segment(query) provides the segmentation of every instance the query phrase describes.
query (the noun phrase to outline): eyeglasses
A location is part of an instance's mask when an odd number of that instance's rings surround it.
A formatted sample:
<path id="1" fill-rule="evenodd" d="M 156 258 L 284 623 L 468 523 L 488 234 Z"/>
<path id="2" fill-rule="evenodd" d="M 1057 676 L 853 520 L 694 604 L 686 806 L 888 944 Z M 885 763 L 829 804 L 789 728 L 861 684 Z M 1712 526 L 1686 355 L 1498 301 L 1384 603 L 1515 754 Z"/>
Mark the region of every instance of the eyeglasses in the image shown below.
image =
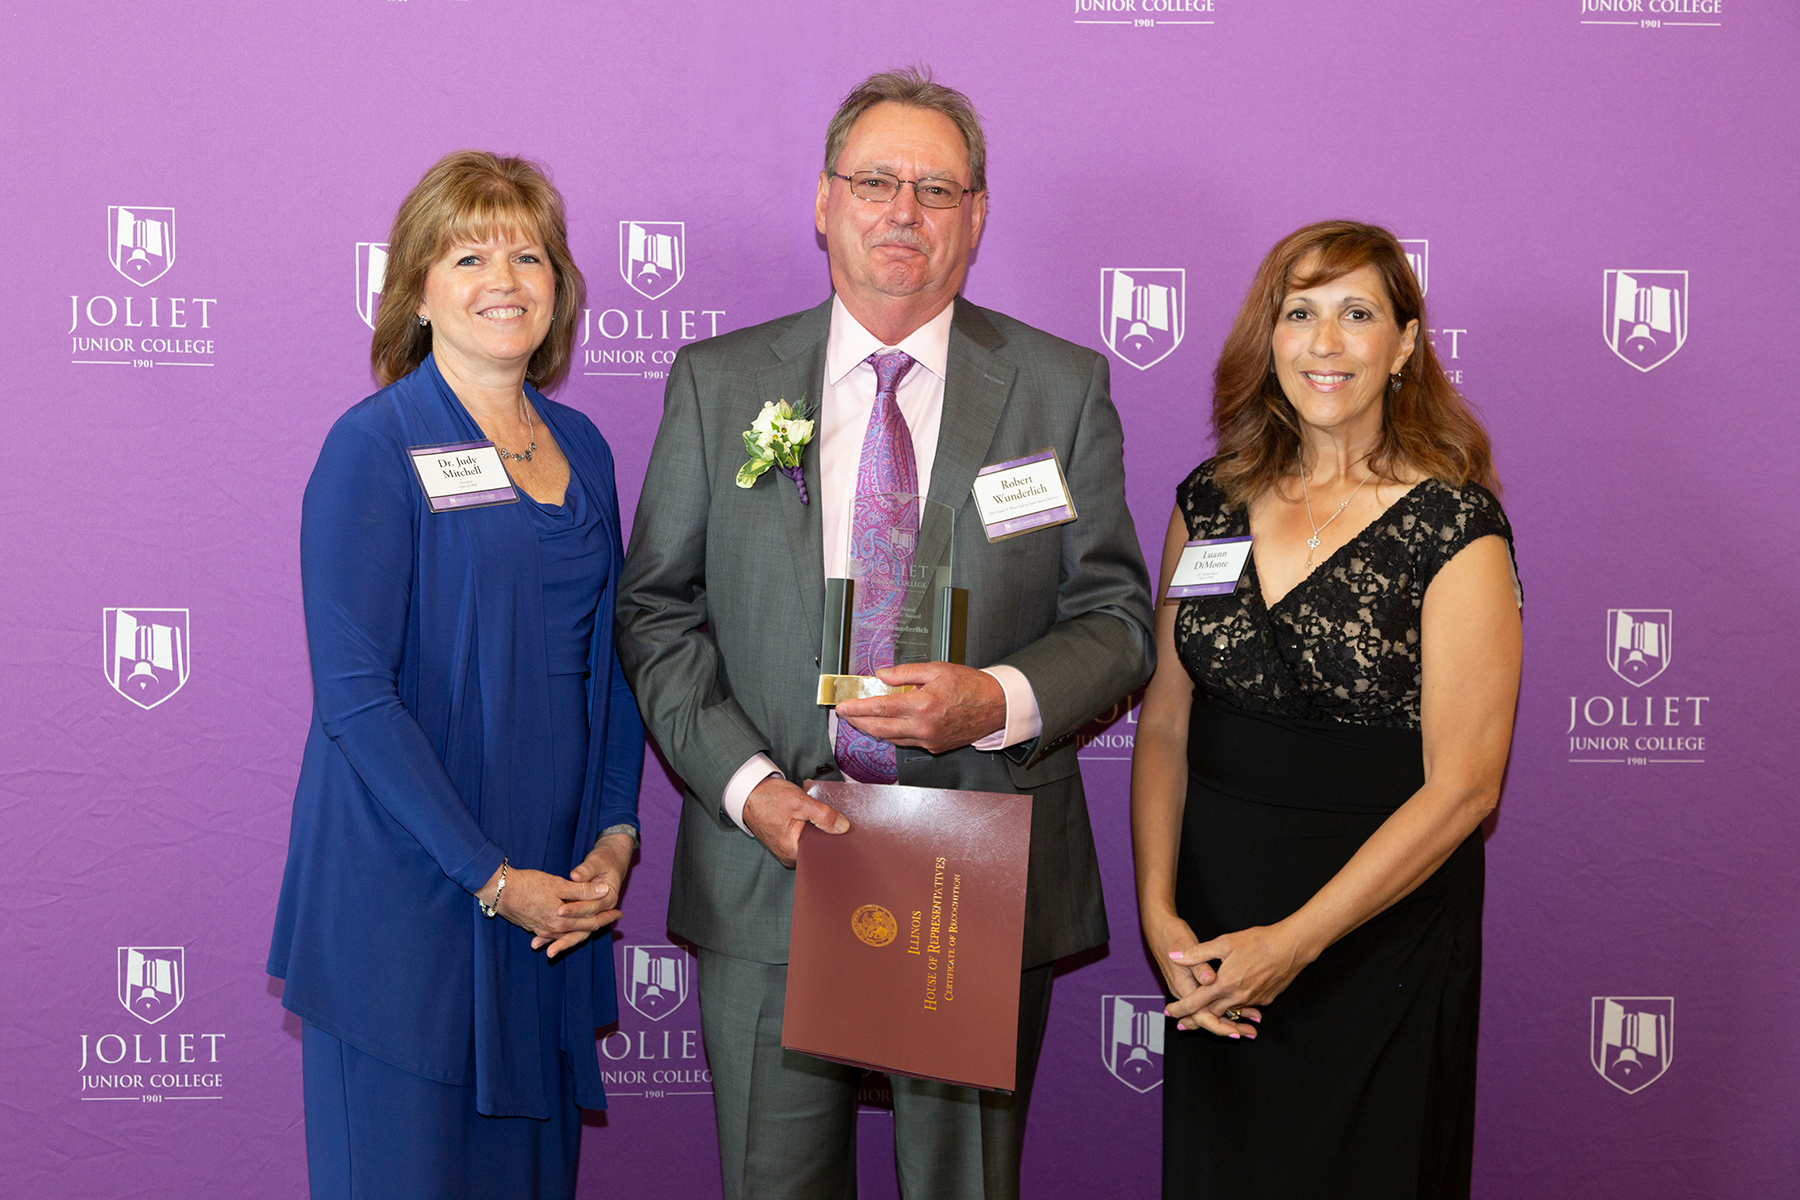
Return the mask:
<path id="1" fill-rule="evenodd" d="M 933 178 L 918 180 L 904 180 L 883 172 L 860 171 L 850 176 L 832 172 L 832 177 L 844 180 L 848 183 L 853 194 L 862 200 L 873 203 L 889 203 L 898 195 L 903 185 L 912 185 L 918 204 L 935 209 L 951 209 L 960 206 L 963 196 L 974 192 L 951 179 Z"/>

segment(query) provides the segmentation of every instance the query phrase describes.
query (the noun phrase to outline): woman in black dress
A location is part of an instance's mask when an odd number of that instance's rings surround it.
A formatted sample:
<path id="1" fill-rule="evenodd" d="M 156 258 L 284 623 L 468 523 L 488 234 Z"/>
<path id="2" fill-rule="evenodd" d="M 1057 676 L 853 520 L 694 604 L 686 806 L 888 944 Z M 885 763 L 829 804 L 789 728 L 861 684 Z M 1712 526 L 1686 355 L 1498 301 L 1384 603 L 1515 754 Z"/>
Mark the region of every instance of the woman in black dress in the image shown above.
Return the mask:
<path id="1" fill-rule="evenodd" d="M 1163 596 L 1190 541 L 1250 537 L 1251 551 L 1233 589 L 1162 604 L 1157 620 L 1158 666 L 1142 705 L 1133 762 L 1132 809 L 1141 927 L 1171 992 L 1164 1090 L 1164 1195 L 1316 1199 L 1468 1196 L 1470 1184 L 1483 880 L 1482 820 L 1495 808 L 1507 760 L 1520 671 L 1521 623 L 1510 527 L 1497 501 L 1488 439 L 1438 365 L 1424 332 L 1423 296 L 1400 246 L 1385 229 L 1327 221 L 1284 238 L 1262 264 L 1216 368 L 1213 416 L 1218 452 L 1180 485 L 1163 556 Z"/>

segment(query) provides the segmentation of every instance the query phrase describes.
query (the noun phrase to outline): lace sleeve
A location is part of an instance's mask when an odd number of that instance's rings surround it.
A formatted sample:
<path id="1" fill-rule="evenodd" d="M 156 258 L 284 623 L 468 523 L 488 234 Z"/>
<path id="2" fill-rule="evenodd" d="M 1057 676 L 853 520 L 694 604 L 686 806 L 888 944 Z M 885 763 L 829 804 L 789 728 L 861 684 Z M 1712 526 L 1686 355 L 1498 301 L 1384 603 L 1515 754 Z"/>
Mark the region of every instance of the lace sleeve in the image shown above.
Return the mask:
<path id="1" fill-rule="evenodd" d="M 1421 486 L 1431 487 L 1431 495 L 1418 509 L 1416 576 L 1418 592 L 1421 596 L 1441 568 L 1465 547 L 1484 536 L 1499 535 L 1506 541 L 1513 570 L 1514 587 L 1522 607 L 1522 590 L 1519 584 L 1512 528 L 1497 498 L 1483 486 L 1473 483 L 1458 487 L 1434 482 Z"/>
<path id="2" fill-rule="evenodd" d="M 1176 489 L 1176 506 L 1183 515 L 1189 540 L 1235 535 L 1241 531 L 1236 527 L 1245 520 L 1242 510 L 1227 510 L 1223 493 L 1214 480 L 1215 459 L 1208 459 L 1200 464 Z"/>

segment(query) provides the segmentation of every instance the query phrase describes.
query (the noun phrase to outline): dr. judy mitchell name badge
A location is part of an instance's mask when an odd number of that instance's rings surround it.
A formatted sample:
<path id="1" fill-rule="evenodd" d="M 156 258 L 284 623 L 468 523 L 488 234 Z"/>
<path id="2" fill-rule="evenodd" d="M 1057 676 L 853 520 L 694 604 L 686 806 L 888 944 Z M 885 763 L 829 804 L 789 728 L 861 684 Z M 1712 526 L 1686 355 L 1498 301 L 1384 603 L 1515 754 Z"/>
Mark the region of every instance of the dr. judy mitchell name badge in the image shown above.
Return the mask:
<path id="1" fill-rule="evenodd" d="M 474 507 L 517 502 L 517 494 L 492 441 L 485 440 L 425 447 L 410 447 L 408 451 L 432 512 L 437 513 Z"/>

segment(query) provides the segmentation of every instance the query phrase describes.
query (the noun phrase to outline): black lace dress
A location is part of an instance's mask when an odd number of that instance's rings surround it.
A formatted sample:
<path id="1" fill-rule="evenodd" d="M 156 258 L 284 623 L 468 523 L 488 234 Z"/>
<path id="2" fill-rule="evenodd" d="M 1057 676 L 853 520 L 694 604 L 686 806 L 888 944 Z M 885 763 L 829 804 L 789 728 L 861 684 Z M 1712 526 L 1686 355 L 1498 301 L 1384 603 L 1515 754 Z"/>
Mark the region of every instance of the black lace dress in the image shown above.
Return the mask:
<path id="1" fill-rule="evenodd" d="M 1177 652 L 1196 684 L 1189 739 L 1190 772 L 1176 884 L 1177 909 L 1200 939 L 1281 920 L 1302 906 L 1424 782 L 1420 725 L 1420 610 L 1426 588 L 1444 563 L 1479 536 L 1512 534 L 1499 504 L 1485 488 L 1426 481 L 1413 488 L 1271 608 L 1264 604 L 1253 556 L 1234 594 L 1182 600 L 1176 619 Z M 1471 1182 L 1484 847 L 1478 830 L 1420 888 L 1325 951 L 1266 1011 L 1255 1041 L 1167 1029 L 1164 1088 L 1164 1195 L 1289 1200 L 1467 1197 Z M 1209 460 L 1176 493 L 1191 539 L 1248 535 L 1247 511 L 1226 508 Z"/>

